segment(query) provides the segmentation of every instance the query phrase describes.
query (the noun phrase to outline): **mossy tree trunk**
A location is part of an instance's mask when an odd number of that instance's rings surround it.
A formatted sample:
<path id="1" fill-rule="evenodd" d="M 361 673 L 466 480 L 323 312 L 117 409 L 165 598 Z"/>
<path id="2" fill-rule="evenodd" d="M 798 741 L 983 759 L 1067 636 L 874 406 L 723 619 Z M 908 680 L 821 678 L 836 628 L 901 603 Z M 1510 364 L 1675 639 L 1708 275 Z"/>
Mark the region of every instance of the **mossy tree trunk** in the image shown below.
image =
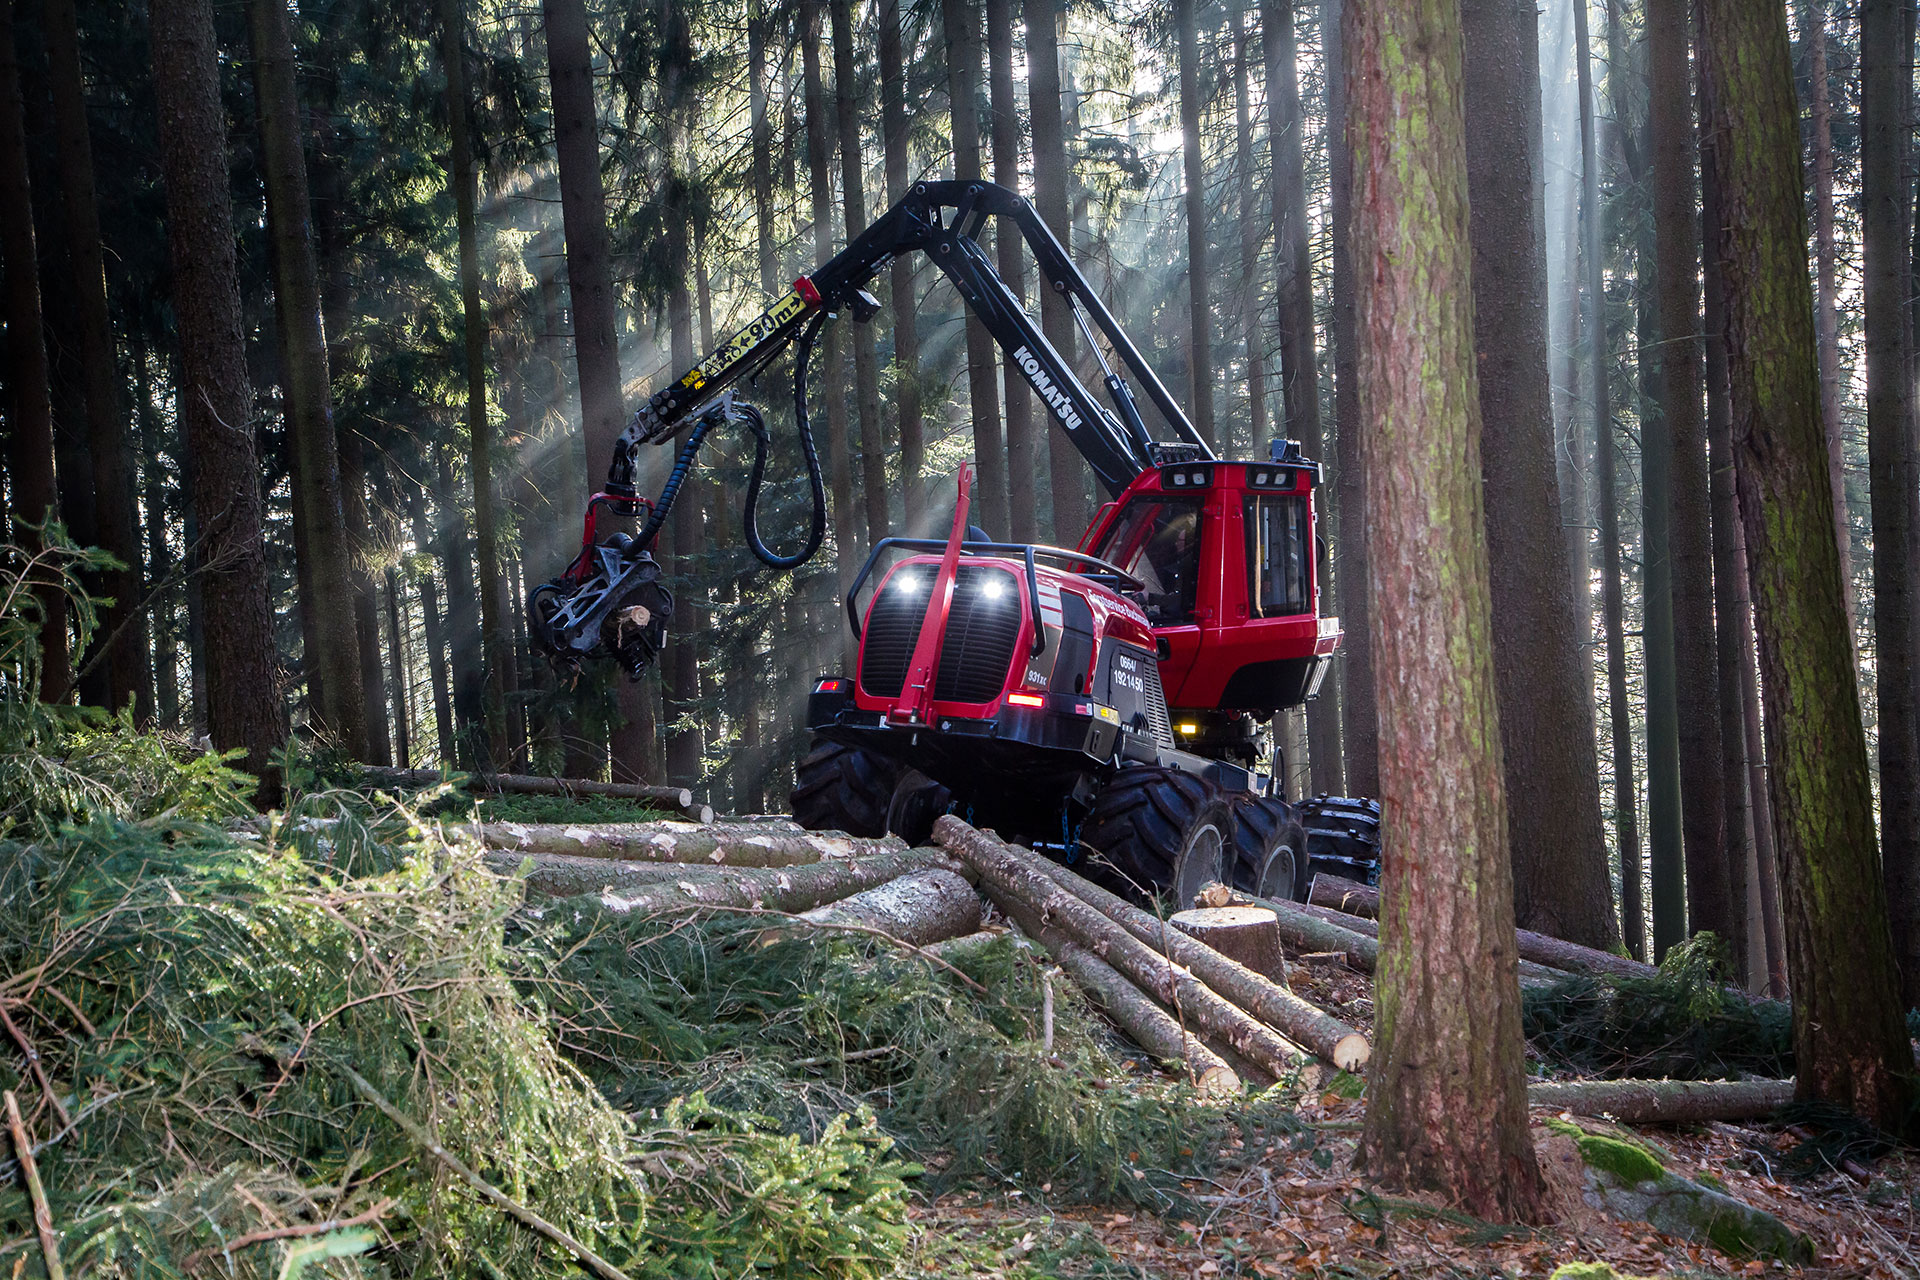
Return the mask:
<path id="1" fill-rule="evenodd" d="M 1538 23 L 1532 0 L 1464 0 L 1461 9 L 1465 56 L 1475 344 L 1483 428 L 1484 495 L 1495 628 L 1493 658 L 1504 759 L 1504 777 L 1516 917 L 1523 927 L 1602 949 L 1618 943 L 1602 821 L 1590 683 L 1561 513 L 1551 403 L 1544 226 L 1536 196 L 1541 164 Z"/>
<path id="2" fill-rule="evenodd" d="M 1784 7 L 1775 0 L 1703 0 L 1703 85 L 1715 132 L 1726 144 L 1715 152 L 1722 208 L 1716 238 L 1727 295 L 1727 336 L 1736 473 L 1749 557 L 1766 704 L 1770 782 L 1782 867 L 1799 1095 L 1843 1105 L 1892 1130 L 1910 1126 L 1913 1059 L 1903 1020 L 1884 886 L 1879 874 L 1867 753 L 1848 640 L 1822 424 L 1795 97 Z"/>
<path id="3" fill-rule="evenodd" d="M 1528 1133 L 1516 946 L 1493 666 L 1492 617 L 1482 486 L 1479 391 L 1475 365 L 1460 12 L 1452 0 L 1356 0 L 1346 15 L 1344 37 L 1350 109 L 1361 421 L 1367 460 L 1372 615 L 1385 843 L 1381 956 L 1376 978 L 1376 1039 L 1362 1146 L 1371 1174 L 1390 1184 L 1437 1191 L 1472 1214 L 1504 1220 L 1533 1220 L 1543 1213 L 1545 1190 Z"/>

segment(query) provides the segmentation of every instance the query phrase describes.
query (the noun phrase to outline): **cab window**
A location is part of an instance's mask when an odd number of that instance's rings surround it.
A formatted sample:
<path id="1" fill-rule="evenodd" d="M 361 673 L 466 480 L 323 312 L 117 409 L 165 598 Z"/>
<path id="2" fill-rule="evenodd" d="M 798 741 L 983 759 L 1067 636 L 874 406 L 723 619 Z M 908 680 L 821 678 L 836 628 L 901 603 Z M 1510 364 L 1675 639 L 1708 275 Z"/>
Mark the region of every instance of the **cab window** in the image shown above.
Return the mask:
<path id="1" fill-rule="evenodd" d="M 1250 612 L 1259 618 L 1311 613 L 1309 562 L 1313 544 L 1306 496 L 1300 495 L 1264 495 L 1247 498 L 1245 527 L 1248 541 L 1249 596 Z"/>
<path id="2" fill-rule="evenodd" d="M 1196 500 L 1172 499 L 1157 495 L 1142 495 L 1132 500 L 1117 518 L 1097 554 L 1127 570 L 1142 581 L 1145 590 L 1135 593 L 1152 624 L 1160 626 L 1193 622 L 1200 565 L 1201 504 Z"/>

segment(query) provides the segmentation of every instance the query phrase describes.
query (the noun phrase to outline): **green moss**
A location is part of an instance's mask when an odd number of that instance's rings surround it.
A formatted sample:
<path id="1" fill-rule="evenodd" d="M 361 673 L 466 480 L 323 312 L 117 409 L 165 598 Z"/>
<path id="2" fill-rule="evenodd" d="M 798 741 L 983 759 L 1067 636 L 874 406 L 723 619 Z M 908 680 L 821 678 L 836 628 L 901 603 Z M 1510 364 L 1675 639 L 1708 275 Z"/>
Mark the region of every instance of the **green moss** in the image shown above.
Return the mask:
<path id="1" fill-rule="evenodd" d="M 1585 1164 L 1628 1185 L 1661 1180 L 1667 1176 L 1667 1171 L 1655 1155 L 1639 1144 L 1622 1139 L 1591 1134 L 1572 1122 L 1556 1119 L 1547 1121 L 1549 1129 L 1573 1139 Z"/>
<path id="2" fill-rule="evenodd" d="M 1641 1280 L 1643 1278 L 1623 1275 L 1615 1270 L 1609 1263 L 1591 1261 L 1563 1264 L 1555 1269 L 1548 1280 Z"/>

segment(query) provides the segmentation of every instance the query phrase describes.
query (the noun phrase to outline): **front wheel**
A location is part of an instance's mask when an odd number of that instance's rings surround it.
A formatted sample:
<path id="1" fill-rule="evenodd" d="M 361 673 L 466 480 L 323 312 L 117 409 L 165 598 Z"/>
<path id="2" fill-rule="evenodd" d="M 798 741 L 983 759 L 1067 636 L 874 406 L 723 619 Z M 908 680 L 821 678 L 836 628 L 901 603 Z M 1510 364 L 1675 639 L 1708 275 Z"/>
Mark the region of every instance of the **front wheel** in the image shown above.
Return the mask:
<path id="1" fill-rule="evenodd" d="M 1311 881 L 1306 831 L 1291 805 L 1277 799 L 1249 794 L 1234 799 L 1234 887 L 1268 899 L 1305 901 Z"/>
<path id="2" fill-rule="evenodd" d="M 1138 900 L 1159 892 L 1170 892 L 1181 909 L 1187 907 L 1206 883 L 1225 882 L 1231 871 L 1233 814 L 1219 793 L 1193 775 L 1156 766 L 1137 766 L 1118 771 L 1093 801 L 1092 810 L 1081 829 L 1080 842 L 1099 856 L 1087 873 L 1119 892 Z"/>
<path id="3" fill-rule="evenodd" d="M 837 830 L 856 837 L 879 837 L 887 834 L 888 811 L 901 770 L 889 760 L 863 749 L 816 737 L 809 753 L 798 766 L 796 785 L 790 796 L 790 808 L 797 823 L 808 830 Z"/>

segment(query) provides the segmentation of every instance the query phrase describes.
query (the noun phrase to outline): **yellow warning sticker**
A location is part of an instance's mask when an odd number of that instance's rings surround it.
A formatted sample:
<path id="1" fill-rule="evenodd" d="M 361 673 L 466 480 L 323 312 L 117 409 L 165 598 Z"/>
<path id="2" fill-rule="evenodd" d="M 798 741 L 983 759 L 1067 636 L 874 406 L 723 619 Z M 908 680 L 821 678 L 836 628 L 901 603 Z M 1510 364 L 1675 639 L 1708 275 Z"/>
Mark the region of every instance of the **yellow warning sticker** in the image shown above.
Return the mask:
<path id="1" fill-rule="evenodd" d="M 790 322 L 806 311 L 807 303 L 796 290 L 785 295 L 770 308 L 729 339 L 706 359 L 697 365 L 680 380 L 679 386 L 697 392 L 714 380 L 722 378 L 764 342 L 773 337 Z"/>

